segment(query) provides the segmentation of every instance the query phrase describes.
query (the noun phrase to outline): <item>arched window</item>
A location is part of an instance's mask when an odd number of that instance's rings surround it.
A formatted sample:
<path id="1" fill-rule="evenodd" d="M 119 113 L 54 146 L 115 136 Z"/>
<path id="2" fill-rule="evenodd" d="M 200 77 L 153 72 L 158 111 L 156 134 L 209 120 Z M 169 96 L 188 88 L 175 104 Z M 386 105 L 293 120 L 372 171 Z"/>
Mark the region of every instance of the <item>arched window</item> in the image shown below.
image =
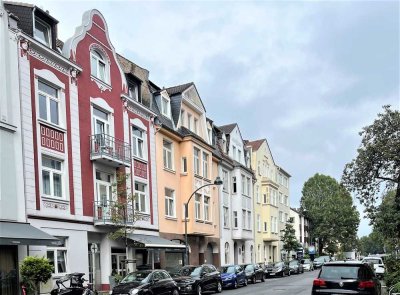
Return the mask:
<path id="1" fill-rule="evenodd" d="M 225 244 L 225 264 L 229 264 L 229 249 L 230 251 L 229 247 L 229 243 L 227 241 Z"/>
<path id="2" fill-rule="evenodd" d="M 96 50 L 92 50 L 91 53 L 91 75 L 104 82 L 108 83 L 108 73 L 107 64 L 103 56 Z"/>

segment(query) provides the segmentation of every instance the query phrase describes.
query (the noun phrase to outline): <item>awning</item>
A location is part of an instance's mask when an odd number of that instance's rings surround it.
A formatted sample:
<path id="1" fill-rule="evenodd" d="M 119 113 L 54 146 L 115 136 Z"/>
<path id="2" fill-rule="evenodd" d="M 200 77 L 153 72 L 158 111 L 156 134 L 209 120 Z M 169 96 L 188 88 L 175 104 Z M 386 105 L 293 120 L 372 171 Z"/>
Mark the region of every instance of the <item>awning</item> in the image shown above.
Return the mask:
<path id="1" fill-rule="evenodd" d="M 183 250 L 185 249 L 185 245 L 156 236 L 139 234 L 131 234 L 127 237 L 134 243 L 129 245 L 139 248 L 149 248 L 166 249 Z"/>
<path id="2" fill-rule="evenodd" d="M 58 245 L 60 241 L 56 238 L 33 226 L 27 223 L 9 222 L 0 222 L 0 245 L 44 245 L 51 246 Z"/>

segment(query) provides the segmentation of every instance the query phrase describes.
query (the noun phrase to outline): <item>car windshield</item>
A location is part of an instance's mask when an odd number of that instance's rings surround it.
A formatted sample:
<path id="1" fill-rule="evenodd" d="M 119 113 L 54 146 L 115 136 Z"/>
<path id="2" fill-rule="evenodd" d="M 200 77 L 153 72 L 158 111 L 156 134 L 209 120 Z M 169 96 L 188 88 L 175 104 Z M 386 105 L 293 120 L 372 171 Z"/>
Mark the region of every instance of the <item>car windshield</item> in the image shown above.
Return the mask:
<path id="1" fill-rule="evenodd" d="M 177 273 L 181 276 L 190 276 L 192 272 L 197 268 L 193 266 L 189 266 L 191 267 L 185 267 L 181 268 L 179 272 Z"/>
<path id="2" fill-rule="evenodd" d="M 253 271 L 253 265 L 246 265 L 245 270 L 251 271 L 252 269 Z"/>
<path id="3" fill-rule="evenodd" d="M 274 267 L 280 267 L 284 264 L 282 262 L 278 262 L 274 264 Z"/>
<path id="4" fill-rule="evenodd" d="M 145 283 L 149 281 L 150 273 L 148 272 L 143 272 L 139 271 L 137 272 L 133 272 L 128 274 L 121 282 L 121 283 L 125 283 L 136 282 Z"/>
<path id="5" fill-rule="evenodd" d="M 233 266 L 224 266 L 226 267 L 221 267 L 221 273 L 228 273 L 230 274 L 235 273 L 235 267 Z"/>
<path id="6" fill-rule="evenodd" d="M 378 258 L 366 258 L 368 259 L 363 259 L 363 262 L 375 264 L 382 264 L 382 261 Z"/>
<path id="7" fill-rule="evenodd" d="M 191 271 L 189 275 L 192 276 L 199 276 L 201 273 L 202 267 L 200 266 L 198 267 L 193 267 L 192 266 Z"/>
<path id="8" fill-rule="evenodd" d="M 327 279 L 339 280 L 342 279 L 356 279 L 358 278 L 359 266 L 343 265 L 324 265 L 322 268 L 320 275 L 320 278 Z"/>

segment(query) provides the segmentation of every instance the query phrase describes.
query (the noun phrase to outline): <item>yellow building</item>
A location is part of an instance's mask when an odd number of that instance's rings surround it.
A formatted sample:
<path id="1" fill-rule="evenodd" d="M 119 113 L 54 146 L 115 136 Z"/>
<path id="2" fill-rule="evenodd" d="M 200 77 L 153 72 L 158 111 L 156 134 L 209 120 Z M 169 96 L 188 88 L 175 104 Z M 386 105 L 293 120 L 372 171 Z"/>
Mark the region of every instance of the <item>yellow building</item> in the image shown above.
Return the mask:
<path id="1" fill-rule="evenodd" d="M 158 197 L 159 228 L 161 237 L 183 244 L 185 243 L 185 229 L 184 206 L 194 191 L 203 185 L 210 184 L 193 195 L 189 202 L 188 209 L 187 231 L 189 248 L 189 259 L 186 263 L 194 264 L 211 263 L 219 266 L 219 198 L 218 189 L 212 183 L 218 175 L 218 159 L 213 155 L 212 138 L 212 122 L 207 120 L 204 106 L 193 82 L 183 85 L 159 90 L 155 93 L 152 107 L 162 125 L 156 134 L 157 183 Z M 165 251 L 160 258 L 161 267 L 177 266 L 185 263 L 183 253 L 178 251 Z"/>
<path id="2" fill-rule="evenodd" d="M 271 263 L 283 260 L 282 243 L 280 240 L 281 230 L 283 230 L 290 214 L 289 197 L 289 181 L 290 175 L 275 163 L 266 138 L 261 140 L 251 141 L 246 144 L 252 150 L 252 165 L 256 179 L 254 186 L 254 209 L 255 219 L 254 217 L 255 227 L 254 241 L 256 252 L 256 262 Z"/>

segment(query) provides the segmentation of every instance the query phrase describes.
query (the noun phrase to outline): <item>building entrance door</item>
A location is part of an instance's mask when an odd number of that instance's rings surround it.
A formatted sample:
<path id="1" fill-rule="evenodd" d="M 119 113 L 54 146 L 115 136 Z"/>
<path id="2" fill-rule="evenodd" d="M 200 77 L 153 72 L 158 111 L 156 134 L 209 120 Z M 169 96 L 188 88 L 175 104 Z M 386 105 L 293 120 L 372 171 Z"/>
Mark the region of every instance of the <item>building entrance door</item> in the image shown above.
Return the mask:
<path id="1" fill-rule="evenodd" d="M 0 245 L 0 295 L 12 295 L 19 294 L 18 285 L 17 254 L 17 246 L 4 246 Z"/>

